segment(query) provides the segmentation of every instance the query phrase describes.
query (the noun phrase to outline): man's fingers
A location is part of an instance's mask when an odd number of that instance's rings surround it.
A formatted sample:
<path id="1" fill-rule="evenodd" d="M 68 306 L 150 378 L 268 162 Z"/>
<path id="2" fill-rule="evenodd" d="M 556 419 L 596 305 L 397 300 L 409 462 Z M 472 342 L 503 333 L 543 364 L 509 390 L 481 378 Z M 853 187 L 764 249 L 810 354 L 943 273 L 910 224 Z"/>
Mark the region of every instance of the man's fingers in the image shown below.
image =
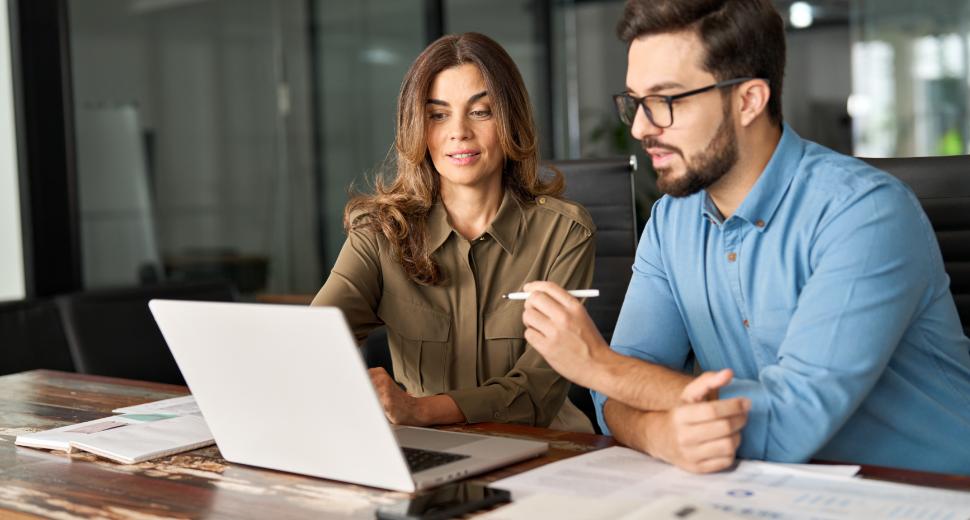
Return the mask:
<path id="1" fill-rule="evenodd" d="M 742 415 L 746 415 L 750 408 L 750 399 L 740 397 L 723 400 L 710 401 L 681 406 L 675 409 L 679 420 L 685 424 L 694 424 L 707 422 L 731 416 Z"/>
<path id="2" fill-rule="evenodd" d="M 546 336 L 536 329 L 530 328 L 526 328 L 524 335 L 525 341 L 545 357 L 545 352 L 544 354 Z"/>
<path id="3" fill-rule="evenodd" d="M 737 433 L 724 437 L 719 438 L 688 448 L 688 458 L 695 462 L 714 458 L 727 457 L 727 456 L 734 457 L 740 442 L 740 434 Z"/>
<path id="4" fill-rule="evenodd" d="M 733 371 L 729 369 L 724 369 L 716 372 L 706 372 L 702 374 L 689 383 L 684 389 L 681 397 L 684 402 L 691 403 L 701 402 L 707 399 L 711 392 L 728 384 L 733 377 Z"/>
<path id="5" fill-rule="evenodd" d="M 692 467 L 686 468 L 690 471 L 696 473 L 712 473 L 724 470 L 729 468 L 734 465 L 735 459 L 734 455 L 727 457 L 722 457 L 707 459 L 694 464 Z"/>
<path id="6" fill-rule="evenodd" d="M 739 432 L 746 425 L 747 419 L 747 414 L 742 414 L 728 417 L 707 423 L 691 426 L 683 435 L 683 442 L 687 445 L 697 445 L 714 440 L 731 436 Z"/>
<path id="7" fill-rule="evenodd" d="M 546 315 L 535 309 L 527 308 L 523 313 L 523 322 L 526 327 L 534 329 L 544 335 L 550 335 L 556 328 L 551 319 Z"/>
<path id="8" fill-rule="evenodd" d="M 547 293 L 541 292 L 535 292 L 525 301 L 525 309 L 541 313 L 553 321 L 564 322 L 568 320 L 568 315 L 567 311 L 561 303 Z"/>
<path id="9" fill-rule="evenodd" d="M 530 282 L 521 287 L 523 291 L 534 293 L 542 293 L 547 294 L 564 307 L 569 308 L 573 306 L 578 300 L 557 284 L 552 282 L 546 282 L 541 281 L 537 282 Z M 530 300 L 539 294 L 534 294 L 528 297 Z"/>

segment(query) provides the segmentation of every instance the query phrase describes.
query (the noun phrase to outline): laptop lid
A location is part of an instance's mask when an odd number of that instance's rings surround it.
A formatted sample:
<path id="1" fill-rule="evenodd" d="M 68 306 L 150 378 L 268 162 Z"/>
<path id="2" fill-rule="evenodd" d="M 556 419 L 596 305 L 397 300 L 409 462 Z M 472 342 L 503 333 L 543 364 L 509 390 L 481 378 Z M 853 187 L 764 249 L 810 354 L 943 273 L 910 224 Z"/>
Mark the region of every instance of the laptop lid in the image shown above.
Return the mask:
<path id="1" fill-rule="evenodd" d="M 370 382 L 366 367 L 341 312 L 335 308 L 255 304 L 154 300 L 148 305 L 223 455 L 229 461 L 336 480 L 411 492 L 416 486 Z"/>

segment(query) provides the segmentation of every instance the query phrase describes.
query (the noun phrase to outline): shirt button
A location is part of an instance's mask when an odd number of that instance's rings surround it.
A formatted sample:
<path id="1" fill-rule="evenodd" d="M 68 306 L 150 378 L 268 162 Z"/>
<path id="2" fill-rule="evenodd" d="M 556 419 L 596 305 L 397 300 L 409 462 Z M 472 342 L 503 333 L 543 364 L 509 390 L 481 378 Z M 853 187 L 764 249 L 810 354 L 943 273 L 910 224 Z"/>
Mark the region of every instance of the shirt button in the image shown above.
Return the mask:
<path id="1" fill-rule="evenodd" d="M 765 226 L 765 222 L 762 220 L 760 219 L 755 222 L 755 226 L 759 228 L 764 228 Z"/>
<path id="2" fill-rule="evenodd" d="M 501 419 L 502 415 L 501 412 L 496 411 L 496 412 L 493 413 L 493 418 L 497 419 Z"/>
<path id="3" fill-rule="evenodd" d="M 731 252 L 727 254 L 727 259 L 729 262 L 733 262 L 736 261 L 737 256 L 736 253 L 732 252 Z"/>
<path id="4" fill-rule="evenodd" d="M 744 321 L 743 319 L 743 326 L 746 328 L 750 327 L 749 326 L 749 322 L 746 318 Z"/>
<path id="5" fill-rule="evenodd" d="M 546 202 L 546 198 L 544 197 L 539 197 L 537 200 L 538 204 L 545 204 Z"/>

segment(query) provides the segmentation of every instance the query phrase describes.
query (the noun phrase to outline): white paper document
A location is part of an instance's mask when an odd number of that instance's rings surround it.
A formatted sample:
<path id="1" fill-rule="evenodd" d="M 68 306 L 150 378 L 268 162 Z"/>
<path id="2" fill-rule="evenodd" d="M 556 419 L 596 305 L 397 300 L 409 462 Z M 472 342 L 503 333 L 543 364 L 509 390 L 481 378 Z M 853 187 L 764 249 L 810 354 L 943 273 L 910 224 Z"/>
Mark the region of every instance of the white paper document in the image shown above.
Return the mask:
<path id="1" fill-rule="evenodd" d="M 176 415 L 199 414 L 200 411 L 193 396 L 189 395 L 178 397 L 121 408 L 116 409 L 112 411 L 113 413 L 130 414 L 160 413 Z"/>
<path id="2" fill-rule="evenodd" d="M 202 416 L 193 414 L 181 416 L 157 414 L 129 414 L 109 417 L 35 433 L 16 436 L 15 444 L 34 448 L 73 452 L 78 450 L 85 451 L 122 463 L 131 464 L 214 444 L 214 439 Z"/>
<path id="3" fill-rule="evenodd" d="M 16 445 L 69 452 L 74 451 L 70 442 L 93 434 L 108 430 L 110 426 L 121 424 L 137 424 L 138 421 L 120 416 L 113 416 L 78 424 L 74 424 L 49 430 L 16 436 Z"/>
<path id="4" fill-rule="evenodd" d="M 214 444 L 214 439 L 191 395 L 113 410 L 122 414 L 34 433 L 18 435 L 14 444 L 21 446 L 70 452 L 78 450 L 85 451 L 122 463 L 132 464 L 194 449 Z"/>
<path id="5" fill-rule="evenodd" d="M 712 507 L 683 497 L 669 496 L 646 503 L 640 502 L 545 494 L 533 494 L 480 516 L 481 520 L 531 520 L 547 518 L 559 520 L 736 520 L 742 517 L 718 510 Z"/>
<path id="6" fill-rule="evenodd" d="M 128 464 L 132 464 L 214 444 L 214 440 L 202 416 L 190 414 L 121 428 L 115 428 L 71 442 L 74 448 L 92 453 L 109 459 Z"/>
<path id="7" fill-rule="evenodd" d="M 706 475 L 692 474 L 627 448 L 612 447 L 557 462 L 493 483 L 494 487 L 508 489 L 516 500 L 538 493 L 642 503 L 647 503 L 664 496 L 683 496 L 709 505 L 719 510 L 750 518 L 797 519 L 848 519 L 869 518 L 970 520 L 970 493 L 858 479 L 846 476 L 852 469 L 835 471 L 830 467 L 819 475 L 798 466 L 743 461 L 732 471 Z"/>

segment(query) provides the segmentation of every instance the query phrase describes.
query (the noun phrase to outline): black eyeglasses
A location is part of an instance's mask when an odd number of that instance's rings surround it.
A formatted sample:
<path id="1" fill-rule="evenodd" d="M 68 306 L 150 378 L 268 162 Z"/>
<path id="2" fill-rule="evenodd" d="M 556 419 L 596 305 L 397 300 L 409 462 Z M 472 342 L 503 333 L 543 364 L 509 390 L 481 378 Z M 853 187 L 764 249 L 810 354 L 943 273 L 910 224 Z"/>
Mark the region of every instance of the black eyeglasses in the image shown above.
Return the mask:
<path id="1" fill-rule="evenodd" d="M 699 94 L 712 90 L 731 86 L 758 78 L 743 77 L 723 81 L 704 87 L 674 95 L 649 95 L 639 98 L 626 93 L 614 95 L 613 99 L 620 119 L 624 124 L 632 126 L 635 119 L 638 108 L 642 107 L 646 116 L 653 125 L 659 128 L 667 128 L 673 125 L 673 102 L 680 99 Z"/>

